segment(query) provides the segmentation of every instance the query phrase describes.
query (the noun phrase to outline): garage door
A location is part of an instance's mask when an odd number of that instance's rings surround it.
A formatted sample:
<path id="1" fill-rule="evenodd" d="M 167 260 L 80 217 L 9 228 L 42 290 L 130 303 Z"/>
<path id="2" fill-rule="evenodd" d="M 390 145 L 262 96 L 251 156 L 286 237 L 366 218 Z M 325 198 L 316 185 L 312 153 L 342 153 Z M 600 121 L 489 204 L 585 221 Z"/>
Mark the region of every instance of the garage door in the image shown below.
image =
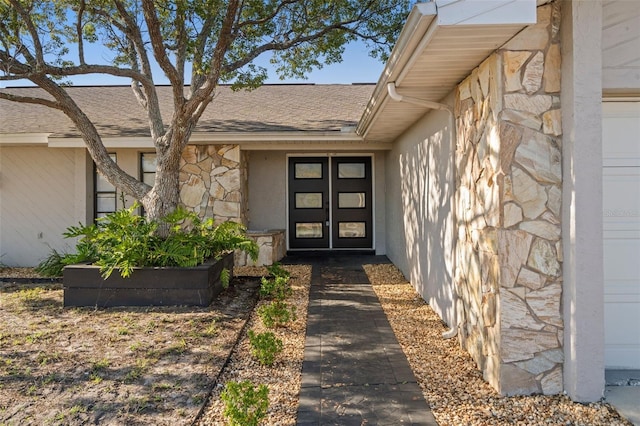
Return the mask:
<path id="1" fill-rule="evenodd" d="M 603 106 L 603 209 L 605 296 L 605 364 L 607 368 L 640 369 L 640 102 L 605 102 Z"/>

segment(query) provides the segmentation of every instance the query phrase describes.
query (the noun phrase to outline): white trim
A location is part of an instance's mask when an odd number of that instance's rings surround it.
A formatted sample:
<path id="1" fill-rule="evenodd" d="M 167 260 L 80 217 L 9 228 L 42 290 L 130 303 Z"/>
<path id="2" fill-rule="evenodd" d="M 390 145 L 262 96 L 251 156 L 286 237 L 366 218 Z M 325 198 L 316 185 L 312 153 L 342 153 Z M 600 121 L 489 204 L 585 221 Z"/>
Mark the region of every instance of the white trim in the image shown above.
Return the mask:
<path id="1" fill-rule="evenodd" d="M 334 141 L 316 142 L 297 141 L 287 142 L 275 141 L 277 142 L 251 142 L 239 143 L 242 150 L 251 151 L 251 150 L 270 151 L 288 151 L 295 150 L 300 152 L 311 151 L 329 151 L 336 152 L 349 151 L 349 152 L 360 149 L 368 151 L 387 151 L 392 149 L 392 143 L 375 143 Z"/>
<path id="2" fill-rule="evenodd" d="M 215 144 L 227 144 L 240 145 L 245 150 L 327 150 L 336 151 L 360 149 L 373 150 L 391 150 L 391 144 L 379 143 L 368 143 L 361 137 L 350 131 L 346 132 L 309 132 L 294 131 L 290 132 L 228 132 L 194 133 L 190 139 L 189 143 L 202 145 Z M 51 148 L 86 148 L 85 141 L 80 137 L 59 137 L 53 136 L 49 133 L 30 133 L 28 134 L 0 134 L 0 145 L 46 145 Z M 105 137 L 101 139 L 106 149 L 154 149 L 151 137 Z"/>
<path id="3" fill-rule="evenodd" d="M 387 82 L 395 82 L 399 88 L 407 75 L 414 70 L 415 63 L 429 53 L 428 48 L 444 37 L 451 37 L 459 32 L 464 37 L 471 37 L 468 30 L 474 28 L 481 29 L 500 27 L 505 28 L 505 33 L 497 39 L 485 42 L 484 48 L 494 50 L 526 26 L 536 23 L 536 0 L 437 0 L 426 3 L 420 3 L 413 8 L 377 84 L 355 131 L 366 139 L 373 128 L 373 124 L 384 110 L 388 99 Z M 466 63 L 468 74 L 480 63 Z M 450 81 L 449 91 L 453 90 L 458 82 Z M 461 29 L 457 32 L 450 32 L 457 28 Z M 428 99 L 436 102 L 442 99 Z M 442 27 L 450 30 L 440 31 Z M 414 87 L 406 89 L 418 89 Z"/>
<path id="4" fill-rule="evenodd" d="M 231 132 L 214 131 L 210 132 L 205 132 L 193 133 L 190 141 L 201 143 L 235 143 L 240 144 L 244 143 L 267 142 L 271 142 L 275 141 L 280 142 L 329 142 L 333 141 L 350 142 L 363 142 L 363 138 L 352 131 L 292 131 L 270 132 L 253 132 L 249 131 L 245 132 Z"/>
<path id="5" fill-rule="evenodd" d="M 38 146 L 47 145 L 48 141 L 48 137 L 51 133 L 34 133 L 14 134 L 8 133 L 10 134 L 0 134 L 0 145 L 11 146 Z"/>
<path id="6" fill-rule="evenodd" d="M 438 24 L 442 26 L 457 25 L 499 25 L 504 24 L 508 25 L 516 23 L 532 24 L 536 22 L 536 2 L 528 0 L 435 0 L 438 11 Z"/>
<path id="7" fill-rule="evenodd" d="M 607 102 L 608 103 L 629 103 L 640 102 L 640 96 L 630 96 L 620 97 L 607 95 L 603 95 L 602 100 L 603 103 Z"/>
<path id="8" fill-rule="evenodd" d="M 147 137 L 108 137 L 102 139 L 104 146 L 107 150 L 118 149 L 155 149 L 151 138 Z M 86 148 L 86 144 L 82 138 L 60 138 L 50 137 L 47 145 L 51 148 Z"/>

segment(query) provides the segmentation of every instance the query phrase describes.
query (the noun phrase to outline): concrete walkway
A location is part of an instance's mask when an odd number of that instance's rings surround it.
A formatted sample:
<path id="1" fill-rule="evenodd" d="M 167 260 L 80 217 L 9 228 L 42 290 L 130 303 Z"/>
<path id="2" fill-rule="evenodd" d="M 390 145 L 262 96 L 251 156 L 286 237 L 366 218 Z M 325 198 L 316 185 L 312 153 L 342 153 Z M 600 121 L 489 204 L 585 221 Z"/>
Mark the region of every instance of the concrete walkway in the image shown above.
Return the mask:
<path id="1" fill-rule="evenodd" d="M 606 381 L 605 396 L 606 401 L 615 407 L 619 413 L 636 426 L 640 426 L 640 370 L 605 370 L 605 377 Z"/>
<path id="2" fill-rule="evenodd" d="M 284 258 L 283 263 L 312 264 L 312 272 L 306 341 L 298 415 L 298 425 L 397 425 L 401 424 L 418 425 L 437 425 L 435 420 L 362 267 L 363 264 L 388 263 L 388 258 L 381 256 L 319 254 L 312 256 Z"/>

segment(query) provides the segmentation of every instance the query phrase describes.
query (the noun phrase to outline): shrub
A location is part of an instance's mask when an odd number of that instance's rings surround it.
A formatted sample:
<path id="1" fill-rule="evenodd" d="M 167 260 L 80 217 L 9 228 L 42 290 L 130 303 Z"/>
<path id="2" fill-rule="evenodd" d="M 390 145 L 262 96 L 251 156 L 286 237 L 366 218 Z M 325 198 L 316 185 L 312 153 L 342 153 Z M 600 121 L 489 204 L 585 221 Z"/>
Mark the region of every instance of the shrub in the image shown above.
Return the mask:
<path id="1" fill-rule="evenodd" d="M 274 277 L 284 277 L 288 279 L 290 278 L 290 272 L 285 269 L 282 266 L 279 262 L 274 262 L 273 264 L 267 267 L 267 269 L 270 275 Z"/>
<path id="2" fill-rule="evenodd" d="M 265 327 L 272 328 L 283 326 L 291 321 L 295 321 L 296 317 L 296 308 L 279 299 L 268 304 L 263 305 L 258 308 L 258 313 Z"/>
<path id="3" fill-rule="evenodd" d="M 277 276 L 271 279 L 262 276 L 261 280 L 260 295 L 264 298 L 274 299 L 279 300 L 284 300 L 293 292 L 289 284 L 289 277 Z"/>
<path id="4" fill-rule="evenodd" d="M 262 384 L 257 387 L 249 381 L 244 381 L 240 382 L 227 382 L 225 389 L 221 394 L 221 399 L 225 404 L 224 415 L 232 426 L 257 426 L 262 419 L 266 416 L 269 404 L 268 397 L 268 389 L 266 385 Z"/>
<path id="5" fill-rule="evenodd" d="M 251 353 L 259 360 L 262 365 L 271 366 L 274 362 L 277 355 L 283 351 L 283 343 L 281 339 L 277 338 L 273 332 L 265 332 L 256 334 L 253 330 L 249 330 L 248 335 L 251 347 Z"/>
<path id="6" fill-rule="evenodd" d="M 227 252 L 239 249 L 248 253 L 253 260 L 257 259 L 258 248 L 254 241 L 247 238 L 245 233 L 246 229 L 240 224 L 233 222 L 226 222 L 214 227 L 213 219 L 202 220 L 195 213 L 179 208 L 160 221 L 152 221 L 133 213 L 139 207 L 136 203 L 129 208 L 117 211 L 97 220 L 95 224 L 69 227 L 64 234 L 65 238 L 78 238 L 75 254 L 60 254 L 54 251 L 49 257 L 39 265 L 38 272 L 50 275 L 61 275 L 63 267 L 69 264 L 84 262 L 90 262 L 100 266 L 102 275 L 106 279 L 115 269 L 119 270 L 122 277 L 129 277 L 135 267 L 154 266 L 159 267 L 170 266 L 187 267 L 199 265 L 211 257 L 218 257 Z M 157 231 L 161 226 L 168 229 L 168 235 L 164 237 L 159 236 Z"/>

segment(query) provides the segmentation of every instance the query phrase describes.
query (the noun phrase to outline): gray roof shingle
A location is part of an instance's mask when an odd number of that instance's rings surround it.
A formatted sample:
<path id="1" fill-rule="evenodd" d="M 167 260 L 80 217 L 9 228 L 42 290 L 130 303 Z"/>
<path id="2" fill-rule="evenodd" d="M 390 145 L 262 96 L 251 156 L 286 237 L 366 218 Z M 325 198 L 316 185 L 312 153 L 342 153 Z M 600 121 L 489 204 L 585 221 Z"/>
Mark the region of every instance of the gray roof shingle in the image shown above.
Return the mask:
<path id="1" fill-rule="evenodd" d="M 208 106 L 195 131 L 203 132 L 339 131 L 343 126 L 356 126 L 374 89 L 374 84 L 338 85 L 316 85 L 312 84 L 292 85 L 277 85 L 265 85 L 253 91 L 242 91 L 234 92 L 227 86 L 220 86 L 213 102 Z M 144 111 L 137 102 L 129 86 L 84 86 L 67 88 L 68 92 L 92 120 L 103 137 L 130 136 L 149 136 L 148 121 Z M 0 100 L 0 133 L 9 134 L 32 133 L 51 133 L 57 137 L 78 137 L 79 135 L 72 122 L 60 112 L 43 106 Z M 158 92 L 165 124 L 170 119 L 172 111 L 171 87 L 159 85 Z M 0 91 L 25 96 L 43 95 L 40 88 L 5 88 Z"/>

